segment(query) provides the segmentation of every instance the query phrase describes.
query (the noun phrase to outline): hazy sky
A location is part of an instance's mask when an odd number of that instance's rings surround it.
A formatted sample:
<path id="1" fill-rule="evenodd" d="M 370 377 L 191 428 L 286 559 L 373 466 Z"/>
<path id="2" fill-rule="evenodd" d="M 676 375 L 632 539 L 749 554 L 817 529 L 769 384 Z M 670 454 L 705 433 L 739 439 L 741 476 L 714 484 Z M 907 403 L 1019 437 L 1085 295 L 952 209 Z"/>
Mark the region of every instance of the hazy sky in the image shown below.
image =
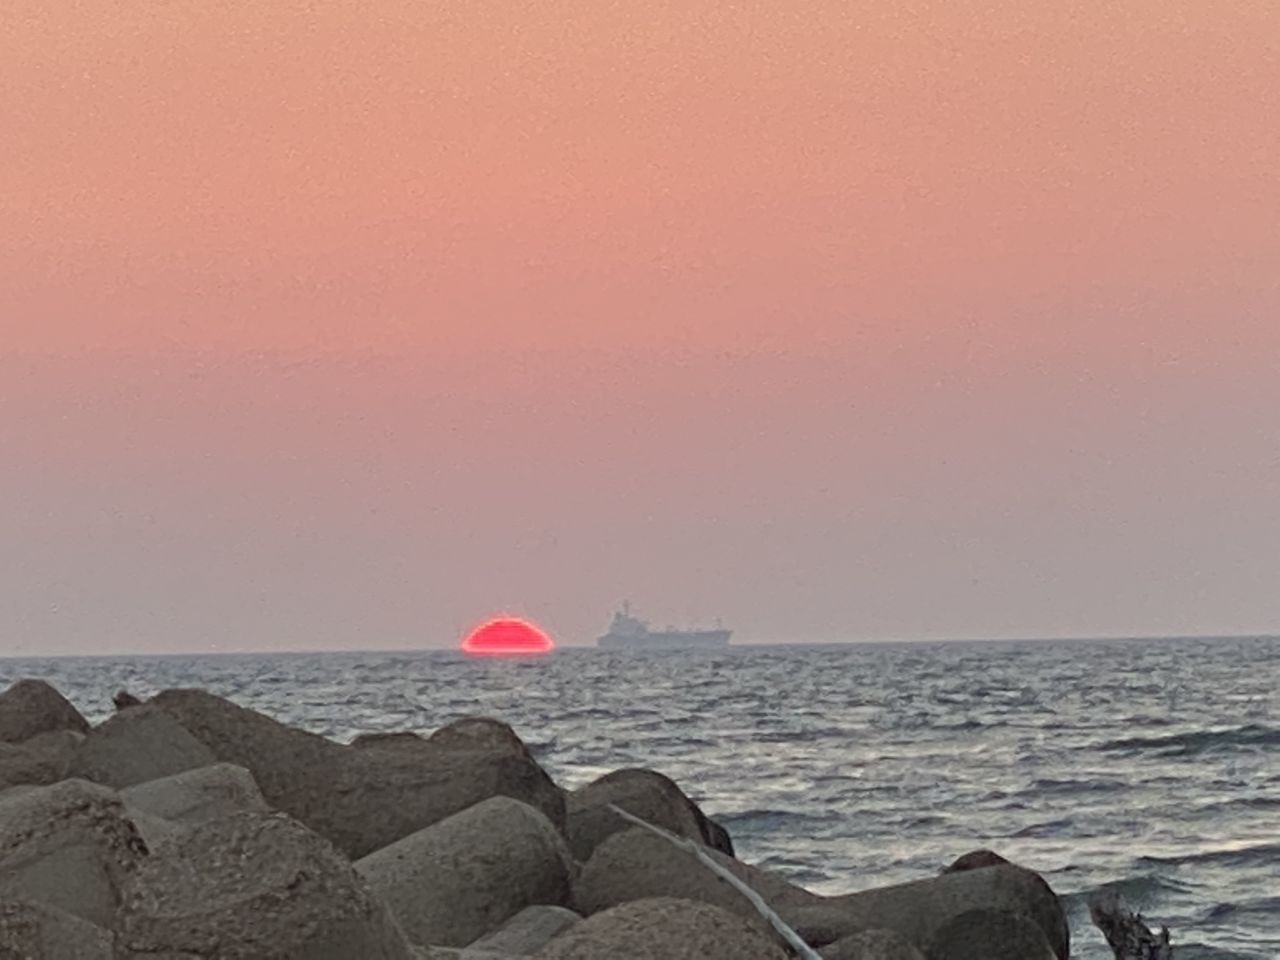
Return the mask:
<path id="1" fill-rule="evenodd" d="M 563 643 L 591 640 L 624 596 L 658 621 L 722 618 L 746 641 L 1280 630 L 1280 6 L 1272 0 L 719 3 L 587 0 L 226 0 L 4 0 L 0 27 L 0 650 L 16 653 L 450 645 L 469 624 L 499 610 L 534 616 Z"/>

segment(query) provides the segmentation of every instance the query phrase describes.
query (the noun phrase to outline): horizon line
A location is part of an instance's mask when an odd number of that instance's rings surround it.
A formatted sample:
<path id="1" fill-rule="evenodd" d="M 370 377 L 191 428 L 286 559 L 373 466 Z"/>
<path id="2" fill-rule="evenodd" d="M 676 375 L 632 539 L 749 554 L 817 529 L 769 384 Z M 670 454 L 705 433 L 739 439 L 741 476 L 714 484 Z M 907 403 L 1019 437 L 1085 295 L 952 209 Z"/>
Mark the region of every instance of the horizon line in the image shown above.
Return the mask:
<path id="1" fill-rule="evenodd" d="M 785 649 L 956 644 L 960 645 L 1012 643 L 1019 644 L 1138 642 L 1148 641 L 1165 642 L 1192 640 L 1219 642 L 1242 640 L 1280 641 L 1280 632 L 1244 632 L 1215 634 L 1135 634 L 1016 637 L 907 638 L 834 641 L 771 641 L 736 643 L 696 652 L 718 652 L 747 649 Z M 277 650 L 251 649 L 234 649 L 154 651 L 127 651 L 103 653 L 34 653 L 30 654 L 0 653 L 0 662 L 22 660 L 103 659 L 134 657 L 174 657 L 349 655 L 428 654 L 451 653 L 467 656 L 458 646 L 420 646 L 361 649 L 296 648 Z M 603 650 L 593 644 L 557 644 L 550 654 L 560 651 L 597 651 L 603 653 L 631 652 L 663 654 L 685 652 L 679 649 L 625 651 Z"/>

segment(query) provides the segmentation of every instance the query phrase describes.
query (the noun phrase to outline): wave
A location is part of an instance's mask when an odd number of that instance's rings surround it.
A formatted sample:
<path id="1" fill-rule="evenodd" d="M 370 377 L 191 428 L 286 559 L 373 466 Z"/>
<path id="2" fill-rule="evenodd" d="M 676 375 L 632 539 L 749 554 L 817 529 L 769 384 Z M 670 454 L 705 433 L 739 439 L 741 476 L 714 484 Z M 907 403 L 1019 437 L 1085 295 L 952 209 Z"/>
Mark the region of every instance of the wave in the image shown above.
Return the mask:
<path id="1" fill-rule="evenodd" d="M 941 814 L 906 814 L 894 822 L 894 826 L 900 830 L 914 830 L 926 827 L 934 827 L 944 825 L 952 822 L 952 817 Z"/>
<path id="2" fill-rule="evenodd" d="M 1242 915 L 1254 915 L 1266 918 L 1280 916 L 1280 896 L 1273 895 L 1239 903 L 1219 903 L 1209 910 L 1204 918 L 1204 922 L 1209 923 L 1229 920 L 1234 923 L 1239 921 Z"/>
<path id="3" fill-rule="evenodd" d="M 1172 857 L 1144 856 L 1139 858 L 1139 862 L 1144 863 L 1170 866 L 1207 865 L 1233 867 L 1246 867 L 1258 865 L 1280 865 L 1280 843 L 1270 842 L 1256 845 L 1219 850 L 1212 850 Z"/>
<path id="4" fill-rule="evenodd" d="M 820 884 L 832 882 L 835 878 L 825 871 L 802 859 L 780 855 L 769 855 L 759 860 L 757 866 L 767 870 L 774 871 L 787 878 L 790 882 L 806 888 L 812 888 Z"/>
<path id="5" fill-rule="evenodd" d="M 1189 943 L 1177 942 L 1176 947 L 1176 955 L 1179 960 L 1274 960 L 1274 956 L 1253 952 L 1245 952 L 1197 943 Z"/>
<path id="6" fill-rule="evenodd" d="M 526 745 L 534 756 L 540 760 L 548 758 L 560 750 L 560 743 L 557 737 L 553 736 L 545 739 L 533 739 L 525 740 Z"/>
<path id="7" fill-rule="evenodd" d="M 1088 915 L 1088 902 L 1096 894 L 1106 891 L 1116 891 L 1127 904 L 1136 909 L 1144 909 L 1168 897 L 1186 894 L 1192 888 L 1171 878 L 1153 874 L 1142 874 L 1084 889 L 1062 897 L 1068 912 Z"/>
<path id="8" fill-rule="evenodd" d="M 933 729 L 948 732 L 959 732 L 983 729 L 992 729 L 1010 726 L 1010 722 L 1004 719 L 996 720 L 981 720 L 971 718 L 949 724 L 945 723 L 933 723 Z"/>
<path id="9" fill-rule="evenodd" d="M 1075 826 L 1074 820 L 1066 818 L 1047 821 L 1042 823 L 1033 824 L 1020 829 L 1008 836 L 1012 838 L 1047 838 L 1060 836 L 1070 832 Z"/>
<path id="10" fill-rule="evenodd" d="M 832 739 L 846 742 L 855 739 L 862 731 L 857 728 L 828 726 L 807 728 L 801 727 L 782 730 L 757 730 L 752 732 L 752 740 L 757 743 L 774 744 L 807 743 L 825 739 Z"/>
<path id="11" fill-rule="evenodd" d="M 1064 793 L 1070 794 L 1081 793 L 1113 792 L 1126 790 L 1131 788 L 1132 784 L 1124 781 L 1108 779 L 1086 779 L 1082 780 L 1068 779 L 1041 778 L 1034 781 L 1027 792 Z"/>
<path id="12" fill-rule="evenodd" d="M 719 812 L 714 815 L 716 820 L 728 828 L 733 827 L 740 828 L 747 825 L 767 830 L 783 823 L 794 825 L 798 823 L 831 823 L 846 819 L 835 812 L 818 813 L 768 808 L 748 808 L 750 809 Z"/>
<path id="13" fill-rule="evenodd" d="M 1198 731 L 1161 737 L 1137 737 L 1106 741 L 1095 748 L 1107 752 L 1134 752 L 1155 751 L 1156 756 L 1167 757 L 1193 756 L 1212 751 L 1280 745 L 1280 730 L 1257 724 L 1251 724 L 1240 727 L 1220 730 Z"/>
<path id="14" fill-rule="evenodd" d="M 1201 809 L 1216 811 L 1231 808 L 1260 809 L 1271 809 L 1280 807 L 1280 796 L 1252 796 L 1234 798 L 1226 800 L 1206 802 Z"/>

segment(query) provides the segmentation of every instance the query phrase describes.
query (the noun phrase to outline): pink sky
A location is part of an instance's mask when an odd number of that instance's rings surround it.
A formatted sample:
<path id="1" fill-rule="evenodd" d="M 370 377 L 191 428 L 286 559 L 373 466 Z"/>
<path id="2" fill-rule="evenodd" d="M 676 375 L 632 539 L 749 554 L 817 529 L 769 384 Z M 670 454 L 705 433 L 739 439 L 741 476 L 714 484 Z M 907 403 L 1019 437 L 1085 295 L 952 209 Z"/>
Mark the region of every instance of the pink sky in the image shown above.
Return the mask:
<path id="1" fill-rule="evenodd" d="M 624 595 L 658 620 L 722 617 L 749 641 L 1280 630 L 1280 7 L 1260 2 L 800 4 L 372 2 L 132 4 L 11 0 L 0 17 L 0 511 L 0 635 L 14 652 L 451 645 L 466 626 L 502 610 L 534 616 L 564 643 L 589 641 Z"/>

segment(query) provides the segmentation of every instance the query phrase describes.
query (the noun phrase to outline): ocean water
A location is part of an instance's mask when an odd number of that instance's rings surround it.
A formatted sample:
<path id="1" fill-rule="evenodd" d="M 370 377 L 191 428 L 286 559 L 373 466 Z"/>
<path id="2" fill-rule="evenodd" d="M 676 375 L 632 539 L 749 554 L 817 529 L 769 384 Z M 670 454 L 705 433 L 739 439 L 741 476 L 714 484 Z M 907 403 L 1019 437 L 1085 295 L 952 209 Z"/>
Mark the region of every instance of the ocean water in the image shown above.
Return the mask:
<path id="1" fill-rule="evenodd" d="M 0 686 L 25 675 L 49 678 L 94 720 L 110 713 L 110 694 L 123 687 L 143 696 L 172 686 L 200 686 L 315 732 L 346 741 L 361 731 L 430 730 L 464 715 L 494 715 L 512 724 L 559 782 L 572 788 L 616 767 L 645 765 L 670 775 L 730 829 L 741 856 L 819 892 L 842 892 L 929 876 L 965 851 L 984 846 L 1041 872 L 1069 906 L 1075 958 L 1110 960 L 1110 951 L 1089 923 L 1083 897 L 1112 884 L 1154 924 L 1170 926 L 1180 960 L 1276 960 L 1280 949 L 1280 641 L 1272 639 L 751 647 L 649 654 L 565 650 L 539 660 L 474 660 L 444 652 L 189 656 L 0 660 Z"/>

